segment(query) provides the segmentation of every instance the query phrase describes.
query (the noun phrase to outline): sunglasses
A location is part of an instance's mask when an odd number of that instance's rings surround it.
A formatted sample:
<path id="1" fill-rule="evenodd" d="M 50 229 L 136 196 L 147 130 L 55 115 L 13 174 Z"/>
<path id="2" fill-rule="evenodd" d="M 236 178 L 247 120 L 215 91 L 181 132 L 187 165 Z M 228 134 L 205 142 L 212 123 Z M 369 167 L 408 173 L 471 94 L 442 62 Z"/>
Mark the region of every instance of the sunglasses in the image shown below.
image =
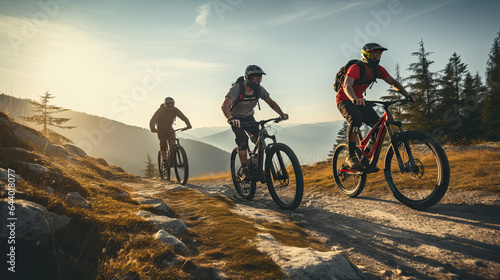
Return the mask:
<path id="1" fill-rule="evenodd" d="M 382 52 L 367 52 L 363 50 L 362 51 L 363 53 L 368 59 L 373 60 L 380 60 L 382 55 Z"/>

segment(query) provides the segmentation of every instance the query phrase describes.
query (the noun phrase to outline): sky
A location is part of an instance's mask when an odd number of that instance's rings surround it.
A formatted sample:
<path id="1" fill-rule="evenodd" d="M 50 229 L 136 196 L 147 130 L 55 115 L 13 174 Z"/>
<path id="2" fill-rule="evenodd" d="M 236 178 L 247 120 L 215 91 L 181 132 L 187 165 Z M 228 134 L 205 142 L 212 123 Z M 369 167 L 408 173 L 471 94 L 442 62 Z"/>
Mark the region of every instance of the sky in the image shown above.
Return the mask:
<path id="1" fill-rule="evenodd" d="M 361 47 L 368 42 L 376 42 L 389 49 L 382 57 L 381 64 L 393 75 L 398 62 L 403 77 L 409 75 L 408 65 L 417 61 L 412 53 L 418 51 L 421 39 L 433 62 L 431 71 L 441 71 L 455 51 L 473 74 L 477 73 L 484 78 L 486 64 L 494 39 L 500 29 L 500 1 L 430 0 L 311 1 L 231 0 L 199 1 L 60 0 L 0 0 L 0 93 L 36 100 L 47 91 L 55 96 L 51 104 L 78 111 L 105 117 L 128 124 L 147 128 L 152 115 L 167 96 L 173 97 L 178 108 L 188 117 L 194 127 L 227 126 L 220 107 L 230 86 L 250 64 L 260 65 L 266 73 L 261 84 L 290 117 L 288 124 L 325 122 L 343 119 L 336 107 L 333 86 L 335 74 L 348 60 L 359 58 Z M 381 81 L 367 91 L 367 99 L 376 100 L 387 93 L 388 85 Z M 277 115 L 262 101 L 261 112 L 256 107 L 256 118 L 261 119 Z M 175 126 L 182 127 L 180 119 Z"/>

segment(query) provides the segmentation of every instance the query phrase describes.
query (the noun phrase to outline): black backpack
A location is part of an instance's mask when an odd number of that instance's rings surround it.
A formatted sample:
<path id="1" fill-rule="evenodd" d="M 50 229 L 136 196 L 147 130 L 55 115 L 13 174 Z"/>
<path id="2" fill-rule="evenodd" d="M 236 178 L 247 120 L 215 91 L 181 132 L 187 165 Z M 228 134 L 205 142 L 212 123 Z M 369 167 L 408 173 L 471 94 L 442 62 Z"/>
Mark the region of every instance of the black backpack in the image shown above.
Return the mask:
<path id="1" fill-rule="evenodd" d="M 367 84 L 372 84 L 370 83 L 376 82 L 379 72 L 379 68 L 378 66 L 373 69 L 373 79 L 366 79 L 367 77 L 365 71 L 364 63 L 363 62 L 359 60 L 354 59 L 349 61 L 346 65 L 339 69 L 338 73 L 336 74 L 335 81 L 333 86 L 335 91 L 338 92 L 341 88 L 344 82 L 345 76 L 347 71 L 353 64 L 357 64 L 360 70 L 360 79 L 354 81 L 354 85 Z"/>
<path id="2" fill-rule="evenodd" d="M 234 101 L 230 109 L 231 110 L 242 100 L 245 93 L 244 80 L 244 76 L 240 76 L 235 82 L 230 85 L 233 86 L 236 84 L 240 85 L 239 86 L 239 95 L 238 99 Z M 260 95 L 260 91 L 259 91 L 255 94 L 257 94 L 258 107 L 260 111 L 260 105 L 259 101 Z"/>

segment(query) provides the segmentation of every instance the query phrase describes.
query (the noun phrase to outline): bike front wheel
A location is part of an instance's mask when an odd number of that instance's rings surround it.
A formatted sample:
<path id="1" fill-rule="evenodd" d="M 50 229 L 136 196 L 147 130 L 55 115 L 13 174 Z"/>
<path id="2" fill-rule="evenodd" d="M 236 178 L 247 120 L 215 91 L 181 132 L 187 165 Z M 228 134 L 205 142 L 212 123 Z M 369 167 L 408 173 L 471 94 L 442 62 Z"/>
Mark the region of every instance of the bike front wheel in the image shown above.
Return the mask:
<path id="1" fill-rule="evenodd" d="M 159 172 L 161 179 L 166 180 L 170 180 L 170 167 L 165 165 L 161 155 L 161 153 L 159 150 L 158 155 L 158 164 Z"/>
<path id="2" fill-rule="evenodd" d="M 386 154 L 384 174 L 387 182 L 396 199 L 402 203 L 416 210 L 423 210 L 439 202 L 447 190 L 449 184 L 450 174 L 449 162 L 445 153 L 440 144 L 429 135 L 419 131 L 407 131 L 398 136 L 395 146 L 391 145 Z M 395 147 L 399 152 L 403 166 L 400 168 L 394 149 Z"/>
<path id="3" fill-rule="evenodd" d="M 174 157 L 174 169 L 177 180 L 180 184 L 185 185 L 187 182 L 189 174 L 189 170 L 188 161 L 185 150 L 182 146 L 176 145 L 178 146 L 175 146 L 173 155 Z"/>
<path id="4" fill-rule="evenodd" d="M 341 192 L 351 197 L 355 197 L 359 195 L 362 191 L 365 185 L 366 181 L 366 173 L 361 171 L 353 170 L 348 165 L 345 160 L 349 153 L 347 144 L 341 144 L 336 147 L 333 155 L 332 162 L 333 175 L 337 186 Z"/>
<path id="5" fill-rule="evenodd" d="M 295 210 L 300 205 L 303 195 L 304 184 L 302 172 L 299 161 L 293 151 L 286 145 L 280 143 L 272 145 L 269 150 L 266 158 L 265 171 L 268 188 L 273 199 L 280 208 L 286 210 Z"/>
<path id="6" fill-rule="evenodd" d="M 245 175 L 243 174 L 242 169 L 241 163 L 239 157 L 239 150 L 236 146 L 232 152 L 230 162 L 231 166 L 230 166 L 232 178 L 235 188 L 238 194 L 243 198 L 248 200 L 252 200 L 255 194 L 256 190 L 256 180 L 248 181 L 244 180 Z M 250 162 L 250 159 L 247 159 L 247 162 Z"/>

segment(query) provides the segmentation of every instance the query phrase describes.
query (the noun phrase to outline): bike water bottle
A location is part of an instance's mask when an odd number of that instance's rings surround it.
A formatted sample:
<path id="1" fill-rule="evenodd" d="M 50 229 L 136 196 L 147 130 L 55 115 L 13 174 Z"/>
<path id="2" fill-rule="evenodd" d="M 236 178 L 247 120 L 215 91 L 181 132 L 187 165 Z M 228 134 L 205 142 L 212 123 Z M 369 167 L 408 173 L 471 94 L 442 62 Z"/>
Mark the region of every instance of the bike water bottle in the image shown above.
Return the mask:
<path id="1" fill-rule="evenodd" d="M 254 167 L 257 167 L 258 163 L 258 154 L 257 152 L 253 155 L 252 159 Z"/>
<path id="2" fill-rule="evenodd" d="M 365 150 L 367 153 L 371 151 L 375 143 L 375 136 L 372 136 L 368 144 L 366 145 Z"/>

